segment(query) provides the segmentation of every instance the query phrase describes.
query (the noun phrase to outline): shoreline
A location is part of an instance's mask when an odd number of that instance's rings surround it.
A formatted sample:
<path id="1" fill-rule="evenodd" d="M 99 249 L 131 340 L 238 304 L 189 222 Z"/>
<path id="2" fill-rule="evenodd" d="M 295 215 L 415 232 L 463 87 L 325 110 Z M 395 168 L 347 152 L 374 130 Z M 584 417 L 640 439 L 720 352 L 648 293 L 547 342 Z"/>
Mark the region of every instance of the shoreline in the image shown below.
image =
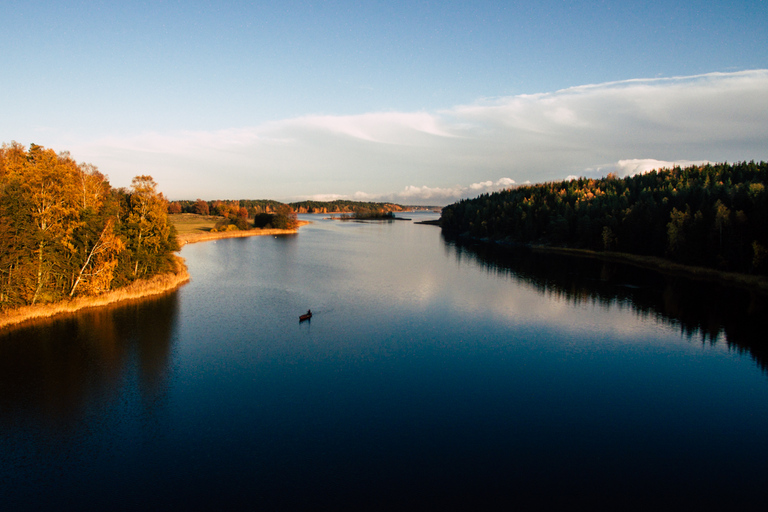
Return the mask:
<path id="1" fill-rule="evenodd" d="M 47 319 L 57 316 L 75 313 L 83 310 L 136 300 L 153 297 L 172 292 L 188 282 L 190 278 L 184 259 L 175 254 L 176 264 L 175 271 L 157 275 L 149 279 L 138 280 L 127 286 L 95 296 L 79 297 L 69 300 L 46 304 L 24 306 L 7 311 L 0 315 L 0 331 L 9 328 L 22 327 L 29 322 L 41 319 Z"/>
<path id="2" fill-rule="evenodd" d="M 22 327 L 33 321 L 71 314 L 84 310 L 154 297 L 175 291 L 191 279 L 183 258 L 176 253 L 176 271 L 157 275 L 145 280 L 138 280 L 125 287 L 110 291 L 96 296 L 78 297 L 74 299 L 47 304 L 24 306 L 0 313 L 0 333 L 10 328 Z M 310 223 L 310 221 L 300 221 L 296 229 L 272 229 L 260 230 L 190 233 L 177 236 L 180 247 L 189 244 L 228 238 L 259 236 L 296 234 L 299 227 Z"/>
<path id="3" fill-rule="evenodd" d="M 197 232 L 177 234 L 177 239 L 181 248 L 185 245 L 190 244 L 209 241 L 230 238 L 235 238 L 257 236 L 268 236 L 272 235 L 277 236 L 282 235 L 297 234 L 300 227 L 312 223 L 309 221 L 297 221 L 297 228 L 289 229 L 254 229 L 233 231 L 211 232 Z"/>
<path id="4" fill-rule="evenodd" d="M 658 257 L 606 251 L 601 252 L 584 249 L 567 248 L 544 246 L 529 246 L 535 252 L 544 252 L 574 256 L 633 265 L 671 275 L 675 275 L 700 281 L 714 282 L 724 286 L 735 287 L 768 296 L 768 278 L 754 275 L 723 271 L 711 268 L 686 265 L 677 263 Z"/>

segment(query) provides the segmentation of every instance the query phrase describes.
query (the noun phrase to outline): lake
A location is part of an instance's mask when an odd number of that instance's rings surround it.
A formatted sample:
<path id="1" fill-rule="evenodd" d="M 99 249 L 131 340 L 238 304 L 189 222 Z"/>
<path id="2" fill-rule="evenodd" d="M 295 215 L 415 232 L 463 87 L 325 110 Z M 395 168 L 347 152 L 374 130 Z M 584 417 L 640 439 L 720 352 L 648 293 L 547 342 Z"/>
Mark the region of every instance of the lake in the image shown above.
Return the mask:
<path id="1" fill-rule="evenodd" d="M 768 394 L 765 298 L 622 265 L 576 258 L 459 246 L 442 238 L 439 228 L 408 221 L 380 222 L 331 221 L 319 216 L 302 216 L 314 222 L 293 236 L 228 239 L 186 246 L 182 251 L 193 279 L 189 284 L 160 298 L 85 312 L 0 335 L 0 502 L 5 510 L 162 509 L 390 509 L 407 505 L 434 508 L 570 508 L 587 505 L 595 509 L 765 509 L 768 472 Z M 415 220 L 437 217 L 433 213 L 400 214 Z M 298 317 L 311 307 L 314 317 L 300 324 Z"/>

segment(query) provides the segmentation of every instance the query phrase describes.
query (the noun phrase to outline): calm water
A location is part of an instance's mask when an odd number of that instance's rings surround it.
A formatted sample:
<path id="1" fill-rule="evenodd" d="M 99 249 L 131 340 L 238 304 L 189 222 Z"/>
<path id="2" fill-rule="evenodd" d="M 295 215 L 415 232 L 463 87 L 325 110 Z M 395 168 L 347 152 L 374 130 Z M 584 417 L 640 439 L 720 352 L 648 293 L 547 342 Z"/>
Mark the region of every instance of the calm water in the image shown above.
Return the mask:
<path id="1" fill-rule="evenodd" d="M 0 336 L 0 500 L 3 509 L 260 509 L 364 507 L 388 509 L 405 504 L 465 508 L 517 504 L 527 508 L 586 505 L 602 508 L 713 508 L 765 510 L 768 470 L 768 380 L 765 343 L 765 303 L 758 298 L 616 265 L 527 254 L 510 257 L 480 248 L 459 248 L 442 239 L 438 228 L 406 222 L 362 223 L 314 220 L 296 236 L 234 239 L 188 246 L 183 249 L 193 282 L 161 299 L 86 313 Z M 297 320 L 309 307 L 316 314 L 309 323 Z"/>

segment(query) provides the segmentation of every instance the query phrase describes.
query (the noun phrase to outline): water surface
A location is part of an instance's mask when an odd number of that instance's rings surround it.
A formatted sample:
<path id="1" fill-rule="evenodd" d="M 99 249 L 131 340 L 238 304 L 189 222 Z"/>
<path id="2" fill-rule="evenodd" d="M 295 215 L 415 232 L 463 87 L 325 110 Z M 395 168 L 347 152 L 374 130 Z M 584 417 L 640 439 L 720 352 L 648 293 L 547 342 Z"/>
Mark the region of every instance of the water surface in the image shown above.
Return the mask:
<path id="1" fill-rule="evenodd" d="M 0 500 L 15 509 L 152 508 L 386 508 L 407 504 L 449 507 L 590 505 L 602 509 L 722 507 L 763 510 L 768 461 L 768 383 L 762 338 L 765 307 L 762 298 L 617 265 L 579 259 L 526 254 L 512 256 L 480 248 L 462 248 L 442 239 L 439 229 L 406 221 L 365 223 L 332 221 L 312 216 L 313 223 L 294 236 L 231 239 L 186 246 L 183 250 L 193 281 L 164 298 L 88 312 L 0 336 Z M 310 307 L 315 317 L 301 324 L 297 317 Z"/>

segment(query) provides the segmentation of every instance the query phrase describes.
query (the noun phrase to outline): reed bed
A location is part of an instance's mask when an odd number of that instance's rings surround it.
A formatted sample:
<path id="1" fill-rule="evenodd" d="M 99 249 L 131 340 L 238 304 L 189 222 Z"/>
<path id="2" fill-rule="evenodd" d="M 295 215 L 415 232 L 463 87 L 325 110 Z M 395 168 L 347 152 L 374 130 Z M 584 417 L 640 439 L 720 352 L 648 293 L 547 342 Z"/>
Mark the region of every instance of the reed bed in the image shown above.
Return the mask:
<path id="1" fill-rule="evenodd" d="M 176 268 L 172 272 L 161 274 L 145 280 L 139 280 L 127 286 L 95 296 L 77 297 L 71 300 L 39 305 L 26 306 L 9 310 L 0 314 L 0 329 L 19 324 L 36 319 L 47 318 L 59 315 L 71 313 L 89 308 L 97 307 L 159 295 L 172 291 L 189 281 L 190 277 L 183 258 L 176 256 Z"/>

